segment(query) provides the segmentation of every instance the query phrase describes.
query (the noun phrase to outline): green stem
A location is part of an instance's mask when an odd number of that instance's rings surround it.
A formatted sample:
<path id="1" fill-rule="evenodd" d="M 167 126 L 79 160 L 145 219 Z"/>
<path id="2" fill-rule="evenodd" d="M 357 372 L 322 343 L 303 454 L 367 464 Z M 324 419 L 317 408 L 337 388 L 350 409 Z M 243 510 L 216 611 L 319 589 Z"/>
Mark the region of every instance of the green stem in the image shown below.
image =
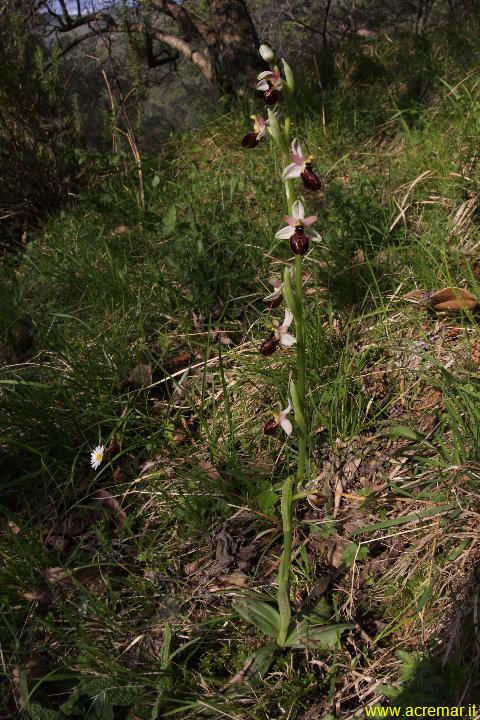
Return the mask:
<path id="1" fill-rule="evenodd" d="M 297 387 L 300 407 L 304 418 L 306 417 L 305 410 L 305 373 L 306 375 L 304 322 L 303 311 L 303 278 L 302 274 L 303 266 L 303 256 L 297 255 L 295 259 L 295 287 L 298 304 L 298 310 L 296 318 L 297 360 Z M 302 428 L 299 435 L 299 449 L 297 473 L 297 482 L 300 487 L 303 483 L 305 474 L 307 441 L 306 429 Z"/>
<path id="2" fill-rule="evenodd" d="M 280 646 L 284 646 L 287 637 L 291 616 L 290 593 L 290 574 L 292 542 L 292 513 L 293 509 L 292 494 L 293 479 L 290 475 L 285 481 L 282 490 L 281 508 L 283 531 L 283 550 L 278 575 L 278 585 L 277 600 L 280 618 L 279 628 L 277 642 Z"/>

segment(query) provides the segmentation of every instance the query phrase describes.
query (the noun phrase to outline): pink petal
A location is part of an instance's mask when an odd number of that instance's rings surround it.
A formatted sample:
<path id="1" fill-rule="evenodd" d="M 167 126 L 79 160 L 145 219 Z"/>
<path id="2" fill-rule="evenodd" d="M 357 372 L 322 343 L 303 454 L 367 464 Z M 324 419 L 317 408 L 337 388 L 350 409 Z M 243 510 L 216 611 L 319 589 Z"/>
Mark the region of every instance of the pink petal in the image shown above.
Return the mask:
<path id="1" fill-rule="evenodd" d="M 280 422 L 281 427 L 283 428 L 287 435 L 288 436 L 290 436 L 293 430 L 293 427 L 291 421 L 284 417 L 281 417 Z"/>
<path id="2" fill-rule="evenodd" d="M 291 159 L 292 159 L 295 165 L 301 166 L 303 172 L 304 168 L 304 158 L 301 156 L 292 153 L 291 155 Z"/>
<path id="3" fill-rule="evenodd" d="M 268 77 L 272 77 L 273 75 L 273 74 L 270 70 L 268 71 L 264 71 L 260 73 L 257 77 L 257 80 L 262 80 Z"/>
<path id="4" fill-rule="evenodd" d="M 285 347 L 292 347 L 296 342 L 296 338 L 291 335 L 287 333 L 283 333 L 280 338 L 280 344 Z"/>
<path id="5" fill-rule="evenodd" d="M 262 81 L 258 83 L 257 82 L 256 88 L 261 91 L 264 92 L 266 92 L 269 88 L 269 86 L 267 82 L 266 81 Z"/>
<path id="6" fill-rule="evenodd" d="M 290 239 L 290 238 L 294 232 L 294 231 L 290 225 L 288 225 L 280 230 L 275 234 L 275 238 L 278 239 Z"/>
<path id="7" fill-rule="evenodd" d="M 295 227 L 297 220 L 296 218 L 291 216 L 285 215 L 284 217 L 283 215 L 283 220 L 289 224 L 290 226 Z"/>
<path id="8" fill-rule="evenodd" d="M 287 166 L 284 170 L 282 176 L 283 180 L 290 179 L 300 177 L 302 170 L 297 164 L 294 163 Z"/>
<path id="9" fill-rule="evenodd" d="M 318 216 L 309 216 L 303 219 L 303 224 L 306 226 L 308 226 L 316 222 L 318 218 Z"/>

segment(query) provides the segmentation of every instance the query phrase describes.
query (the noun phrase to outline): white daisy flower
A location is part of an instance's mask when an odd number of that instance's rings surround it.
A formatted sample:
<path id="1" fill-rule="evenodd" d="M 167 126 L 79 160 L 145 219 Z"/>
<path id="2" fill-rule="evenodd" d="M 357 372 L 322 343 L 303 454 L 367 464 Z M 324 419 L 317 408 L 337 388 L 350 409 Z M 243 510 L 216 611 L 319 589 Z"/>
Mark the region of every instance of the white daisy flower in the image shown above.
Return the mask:
<path id="1" fill-rule="evenodd" d="M 91 465 L 94 470 L 98 469 L 103 460 L 103 456 L 105 451 L 105 446 L 97 446 L 91 453 Z"/>

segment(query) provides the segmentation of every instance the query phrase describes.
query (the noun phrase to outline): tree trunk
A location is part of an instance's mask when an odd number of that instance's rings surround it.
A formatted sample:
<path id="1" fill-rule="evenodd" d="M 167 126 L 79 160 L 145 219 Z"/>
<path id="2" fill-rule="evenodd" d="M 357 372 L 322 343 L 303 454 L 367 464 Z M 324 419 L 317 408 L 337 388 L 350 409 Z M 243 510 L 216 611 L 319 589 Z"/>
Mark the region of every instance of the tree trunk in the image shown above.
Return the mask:
<path id="1" fill-rule="evenodd" d="M 259 42 L 256 30 L 247 8 L 244 0 L 208 0 L 212 24 L 215 35 L 215 44 L 208 45 L 216 81 L 221 88 L 228 92 L 243 93 L 247 86 L 251 86 L 257 73 L 264 69 L 262 61 L 258 52 Z"/>

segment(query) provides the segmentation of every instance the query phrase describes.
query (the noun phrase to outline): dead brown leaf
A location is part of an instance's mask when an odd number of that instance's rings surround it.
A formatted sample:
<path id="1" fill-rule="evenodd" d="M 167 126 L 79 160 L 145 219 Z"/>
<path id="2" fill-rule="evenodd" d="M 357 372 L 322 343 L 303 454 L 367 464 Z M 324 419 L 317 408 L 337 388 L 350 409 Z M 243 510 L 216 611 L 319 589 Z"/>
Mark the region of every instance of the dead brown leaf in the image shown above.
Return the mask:
<path id="1" fill-rule="evenodd" d="M 184 367 L 189 364 L 192 358 L 192 354 L 189 350 L 176 355 L 169 359 L 167 366 L 172 369 L 176 369 Z"/>
<path id="2" fill-rule="evenodd" d="M 117 388 L 121 390 L 126 388 L 133 389 L 140 389 L 148 386 L 152 384 L 152 369 L 151 364 L 138 364 L 131 372 L 127 379 L 118 383 Z"/>
<path id="3" fill-rule="evenodd" d="M 110 494 L 107 490 L 102 489 L 95 492 L 92 497 L 96 501 L 100 503 L 104 506 L 117 518 L 119 527 L 120 529 L 125 524 L 127 517 L 125 512 L 116 498 Z"/>
<path id="4" fill-rule="evenodd" d="M 415 402 L 413 408 L 415 412 L 420 412 L 424 410 L 430 409 L 438 405 L 442 398 L 442 392 L 438 389 L 430 388 L 430 391 L 426 395 Z"/>
<path id="5" fill-rule="evenodd" d="M 448 287 L 434 293 L 430 295 L 428 304 L 436 311 L 447 311 L 474 310 L 478 304 L 477 298 L 470 292 L 462 288 Z"/>
<path id="6" fill-rule="evenodd" d="M 244 573 L 240 571 L 234 571 L 230 573 L 216 576 L 216 583 L 210 586 L 209 589 L 212 593 L 220 590 L 236 589 L 244 587 L 247 583 L 249 577 Z"/>
<path id="7" fill-rule="evenodd" d="M 220 474 L 218 471 L 209 460 L 202 460 L 198 462 L 198 467 L 208 475 L 209 479 L 216 481 L 220 479 Z"/>

